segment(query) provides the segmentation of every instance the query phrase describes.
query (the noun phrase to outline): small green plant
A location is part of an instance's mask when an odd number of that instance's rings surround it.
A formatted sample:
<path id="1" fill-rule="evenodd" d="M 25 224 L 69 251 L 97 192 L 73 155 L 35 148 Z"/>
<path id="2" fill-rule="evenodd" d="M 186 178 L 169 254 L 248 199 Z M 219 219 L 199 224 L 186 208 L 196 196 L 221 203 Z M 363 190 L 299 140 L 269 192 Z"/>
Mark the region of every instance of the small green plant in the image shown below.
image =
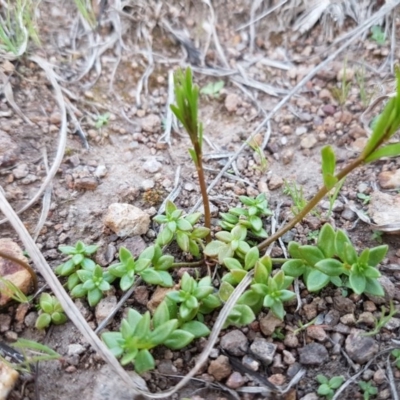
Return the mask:
<path id="1" fill-rule="evenodd" d="M 59 302 L 56 297 L 51 295 L 47 293 L 42 293 L 38 304 L 39 314 L 35 324 L 36 328 L 41 330 L 47 328 L 52 323 L 56 325 L 64 324 L 68 320 Z"/>
<path id="2" fill-rule="evenodd" d="M 79 12 L 81 15 L 86 21 L 90 26 L 92 29 L 96 27 L 97 23 L 96 18 L 96 16 L 93 10 L 92 3 L 88 0 L 74 0 Z"/>
<path id="3" fill-rule="evenodd" d="M 379 333 L 382 328 L 389 322 L 396 313 L 397 311 L 392 301 L 390 303 L 390 307 L 388 311 L 388 314 L 386 314 L 386 309 L 383 305 L 381 308 L 381 314 L 378 320 L 376 321 L 375 328 L 371 331 L 363 334 L 363 336 L 373 336 Z"/>
<path id="4" fill-rule="evenodd" d="M 361 200 L 363 205 L 367 205 L 370 201 L 371 200 L 371 196 L 364 193 L 357 193 L 357 198 Z"/>
<path id="5" fill-rule="evenodd" d="M 330 379 L 329 379 L 323 375 L 319 374 L 316 378 L 317 382 L 321 385 L 319 385 L 317 393 L 322 396 L 329 400 L 333 398 L 335 391 L 336 390 L 341 386 L 344 380 L 344 378 L 340 376 L 335 376 Z"/>
<path id="6" fill-rule="evenodd" d="M 394 363 L 396 367 L 396 368 L 400 370 L 400 349 L 394 349 L 393 351 L 392 349 L 391 355 L 395 360 L 394 359 Z"/>
<path id="7" fill-rule="evenodd" d="M 24 54 L 27 47 L 28 40 L 32 39 L 38 46 L 40 43 L 34 19 L 36 4 L 31 0 L 16 0 L 12 2 L 10 1 L 0 10 L 4 10 L 4 13 L 0 12 L 0 50 L 12 53 L 16 56 L 20 56 Z"/>
<path id="8" fill-rule="evenodd" d="M 307 241 L 316 243 L 319 234 L 319 230 L 314 230 L 310 231 L 307 235 Z"/>
<path id="9" fill-rule="evenodd" d="M 96 129 L 100 129 L 99 130 L 105 126 L 108 125 L 111 114 L 108 112 L 105 113 L 97 116 L 97 121 L 96 119 L 95 125 Z"/>
<path id="10" fill-rule="evenodd" d="M 32 296 L 26 296 L 19 287 L 18 287 L 11 281 L 2 277 L 0 277 L 0 281 L 2 285 L 0 287 L 0 292 L 4 294 L 7 297 L 11 298 L 19 303 L 29 303 L 31 300 Z"/>
<path id="11" fill-rule="evenodd" d="M 371 239 L 376 241 L 377 242 L 381 244 L 382 242 L 383 244 L 383 239 L 382 237 L 384 232 L 376 230 L 377 231 L 373 231 L 373 233 L 371 235 Z"/>
<path id="12" fill-rule="evenodd" d="M 332 89 L 332 93 L 333 97 L 337 100 L 340 105 L 343 106 L 348 98 L 350 92 L 351 86 L 351 81 L 347 81 L 347 58 L 344 63 L 341 82 L 339 87 L 335 87 Z"/>
<path id="13" fill-rule="evenodd" d="M 361 381 L 358 383 L 363 393 L 363 398 L 364 400 L 368 400 L 378 394 L 378 389 L 374 386 L 372 382 L 368 381 L 369 382 Z"/>
<path id="14" fill-rule="evenodd" d="M 286 336 L 285 335 L 282 331 L 282 328 L 280 327 L 276 329 L 275 329 L 273 333 L 272 334 L 272 338 L 275 339 L 282 341 L 284 340 Z"/>
<path id="15" fill-rule="evenodd" d="M 357 84 L 359 88 L 360 99 L 364 107 L 366 107 L 369 105 L 374 94 L 374 90 L 368 91 L 366 86 L 366 82 L 365 75 L 366 74 L 364 65 L 363 67 L 357 69 L 355 72 L 355 77 Z"/>
<path id="16" fill-rule="evenodd" d="M 298 321 L 298 328 L 293 331 L 293 334 L 296 335 L 297 335 L 304 330 L 305 330 L 309 327 L 313 325 L 314 325 L 317 320 L 317 317 L 313 319 L 312 320 L 305 324 L 302 323 L 302 321 Z"/>
<path id="17" fill-rule="evenodd" d="M 257 143 L 255 140 L 251 140 L 247 142 L 247 145 L 257 154 L 259 161 L 259 166 L 254 166 L 254 168 L 259 170 L 262 174 L 266 172 L 268 167 L 268 163 L 263 150 L 262 149 Z"/>
<path id="18" fill-rule="evenodd" d="M 224 85 L 224 81 L 221 80 L 216 82 L 211 82 L 209 83 L 200 90 L 200 93 L 204 95 L 208 95 L 215 98 L 219 96 L 221 90 L 223 89 Z"/>
<path id="19" fill-rule="evenodd" d="M 86 245 L 82 242 L 78 241 L 75 246 L 59 246 L 59 250 L 60 252 L 69 256 L 69 259 L 65 262 L 56 267 L 55 272 L 57 275 L 64 276 L 68 276 L 67 286 L 70 291 L 80 282 L 80 280 L 76 272 L 80 267 L 85 268 L 94 268 L 95 264 L 93 260 L 90 258 L 97 250 L 99 246 L 93 245 Z"/>
<path id="20" fill-rule="evenodd" d="M 386 40 L 386 36 L 384 31 L 382 30 L 381 26 L 376 26 L 376 25 L 371 27 L 371 39 L 375 41 L 378 45 L 384 45 Z"/>
<path id="21" fill-rule="evenodd" d="M 159 224 L 163 224 L 163 228 L 157 238 L 157 243 L 162 246 L 169 245 L 174 238 L 182 251 L 189 252 L 195 256 L 200 256 L 199 245 L 202 245 L 202 239 L 208 237 L 210 232 L 210 228 L 200 227 L 194 228 L 194 226 L 201 217 L 201 213 L 195 213 L 183 216 L 183 210 L 178 210 L 174 203 L 168 201 L 165 208 L 165 215 L 158 215 L 152 219 Z"/>
<path id="22" fill-rule="evenodd" d="M 181 280 L 181 289 L 178 291 L 172 291 L 167 294 L 168 299 L 172 300 L 174 303 L 179 304 L 178 317 L 179 320 L 185 322 L 193 320 L 198 314 L 208 314 L 216 308 L 220 307 L 221 303 L 218 297 L 213 294 L 214 288 L 211 284 L 211 277 L 207 276 L 203 278 L 197 283 L 186 271 Z"/>
<path id="23" fill-rule="evenodd" d="M 103 271 L 103 268 L 95 264 L 85 266 L 81 269 L 77 270 L 76 273 L 81 283 L 76 284 L 70 292 L 71 296 L 78 298 L 86 296 L 90 306 L 94 307 L 99 303 L 105 292 L 109 291 L 111 288 L 110 284 L 116 278 L 108 271 Z"/>
<path id="24" fill-rule="evenodd" d="M 161 344 L 167 345 L 167 340 L 171 333 L 177 329 L 178 322 L 175 318 L 161 323 L 157 320 L 153 320 L 153 329 L 151 329 L 151 319 L 149 311 L 142 315 L 133 309 L 128 309 L 127 318 L 122 320 L 119 332 L 106 332 L 102 334 L 102 339 L 116 357 L 121 359 L 121 364 L 126 365 L 133 362 L 135 370 L 140 374 L 155 368 L 155 362 L 153 357 L 149 350 Z"/>
<path id="25" fill-rule="evenodd" d="M 230 208 L 228 213 L 220 213 L 221 220 L 219 224 L 224 230 L 230 231 L 237 225 L 239 224 L 249 229 L 250 233 L 256 237 L 261 238 L 267 238 L 267 233 L 263 227 L 262 217 L 271 216 L 272 212 L 268 207 L 268 203 L 265 194 L 261 192 L 255 199 L 245 196 L 239 196 L 239 200 L 245 207 L 238 207 Z"/>
<path id="26" fill-rule="evenodd" d="M 308 203 L 304 196 L 303 189 L 304 188 L 300 185 L 298 186 L 295 182 L 291 182 L 284 180 L 284 182 L 283 193 L 288 196 L 292 198 L 293 204 L 291 208 L 291 210 L 294 215 L 298 215 L 301 211 L 307 204 Z"/>

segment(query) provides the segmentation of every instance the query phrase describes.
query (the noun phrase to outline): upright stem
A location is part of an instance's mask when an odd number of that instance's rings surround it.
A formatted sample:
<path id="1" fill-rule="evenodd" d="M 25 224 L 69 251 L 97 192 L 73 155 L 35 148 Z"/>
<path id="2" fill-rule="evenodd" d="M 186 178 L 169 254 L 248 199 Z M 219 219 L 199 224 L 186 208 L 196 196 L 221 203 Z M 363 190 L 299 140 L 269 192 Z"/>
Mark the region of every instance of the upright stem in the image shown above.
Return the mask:
<path id="1" fill-rule="evenodd" d="M 197 161 L 196 166 L 200 187 L 203 203 L 204 211 L 205 227 L 211 230 L 211 218 L 209 201 L 205 179 L 203 166 L 202 165 L 202 152 L 200 148 L 199 143 L 193 143 L 194 147 L 197 157 Z M 209 233 L 206 238 L 206 243 L 209 243 L 211 240 L 211 234 Z"/>
<path id="2" fill-rule="evenodd" d="M 283 227 L 274 234 L 259 244 L 258 247 L 259 250 L 263 250 L 267 248 L 270 244 L 274 242 L 278 239 L 284 234 L 291 229 L 305 217 L 324 197 L 330 190 L 323 186 L 316 194 L 298 214 Z M 359 157 L 342 169 L 336 176 L 338 182 L 348 175 L 351 172 L 361 164 L 364 162 L 364 156 L 359 156 Z"/>

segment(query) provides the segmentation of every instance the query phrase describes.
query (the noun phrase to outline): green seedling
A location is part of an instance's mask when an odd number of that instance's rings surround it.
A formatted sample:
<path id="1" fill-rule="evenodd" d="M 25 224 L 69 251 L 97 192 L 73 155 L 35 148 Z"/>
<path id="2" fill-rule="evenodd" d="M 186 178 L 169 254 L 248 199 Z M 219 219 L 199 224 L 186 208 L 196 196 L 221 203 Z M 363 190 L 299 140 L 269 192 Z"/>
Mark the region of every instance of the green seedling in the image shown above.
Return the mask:
<path id="1" fill-rule="evenodd" d="M 313 325 L 314 325 L 317 320 L 318 317 L 317 317 L 308 322 L 309 323 L 304 324 L 300 321 L 298 321 L 298 328 L 293 331 L 294 336 L 295 335 L 298 335 L 301 331 L 305 330 L 309 327 Z"/>
<path id="2" fill-rule="evenodd" d="M 394 363 L 396 367 L 396 368 L 400 370 L 400 349 L 394 349 L 393 351 L 392 349 L 391 355 L 395 360 L 394 359 Z"/>
<path id="3" fill-rule="evenodd" d="M 31 39 L 38 45 L 40 44 L 35 22 L 33 18 L 35 14 L 35 3 L 30 0 L 16 0 L 12 2 L 8 1 L 8 4 L 2 8 L 3 13 L 0 12 L 0 50 L 12 53 L 17 56 L 22 56 L 26 51 L 28 40 Z"/>
<path id="4" fill-rule="evenodd" d="M 340 87 L 335 87 L 332 89 L 332 93 L 333 97 L 337 100 L 340 105 L 343 106 L 348 98 L 350 92 L 351 86 L 351 81 L 347 82 L 347 61 L 346 59 L 344 64 L 342 78 L 340 85 Z"/>
<path id="5" fill-rule="evenodd" d="M 296 216 L 297 215 L 301 212 L 308 203 L 304 196 L 303 189 L 304 188 L 300 185 L 298 186 L 295 182 L 291 182 L 284 180 L 284 184 L 283 193 L 288 196 L 292 198 L 293 204 L 291 208 L 292 213 Z M 316 215 L 316 213 L 314 210 L 313 214 Z"/>
<path id="6" fill-rule="evenodd" d="M 334 204 L 345 181 L 345 179 L 342 179 L 342 180 L 336 183 L 334 187 L 330 190 L 328 194 L 329 204 L 329 208 L 327 218 L 330 218 L 332 214 L 333 210 Z"/>
<path id="7" fill-rule="evenodd" d="M 74 0 L 75 3 L 80 14 L 89 25 L 92 29 L 96 27 L 97 23 L 95 14 L 92 7 L 91 1 L 87 0 Z"/>
<path id="8" fill-rule="evenodd" d="M 168 320 L 162 323 L 157 320 L 153 320 L 153 329 L 151 329 L 151 319 L 149 311 L 143 315 L 132 309 L 128 310 L 127 318 L 122 320 L 119 332 L 106 332 L 101 335 L 103 340 L 112 352 L 117 358 L 121 358 L 121 364 L 125 365 L 133 363 L 136 372 L 140 374 L 155 368 L 155 362 L 153 357 L 149 350 L 159 345 L 163 344 L 167 345 L 167 339 L 176 329 L 179 322 L 175 319 Z"/>
<path id="9" fill-rule="evenodd" d="M 174 258 L 171 256 L 162 256 L 161 248 L 157 245 L 149 247 L 143 251 L 136 261 L 128 249 L 121 247 L 119 251 L 119 256 L 120 262 L 112 265 L 108 268 L 110 274 L 120 279 L 120 286 L 121 290 L 126 291 L 130 289 L 133 285 L 138 274 L 145 282 L 166 287 L 171 287 L 173 283 L 171 275 L 166 270 L 172 267 Z M 150 267 L 152 263 L 154 267 Z"/>
<path id="10" fill-rule="evenodd" d="M 100 266 L 95 264 L 79 269 L 76 273 L 81 283 L 76 284 L 70 293 L 72 297 L 78 298 L 86 296 L 88 301 L 89 305 L 93 307 L 97 305 L 103 297 L 105 292 L 109 291 L 111 287 L 110 283 L 115 280 L 115 276 L 108 271 L 104 271 Z"/>
<path id="11" fill-rule="evenodd" d="M 310 231 L 307 235 L 307 241 L 316 243 L 319 234 L 319 230 L 314 230 Z"/>
<path id="12" fill-rule="evenodd" d="M 12 343 L 13 348 L 14 348 L 20 353 L 21 357 L 18 357 L 13 363 L 7 358 L 0 356 L 0 360 L 4 363 L 17 371 L 21 373 L 32 374 L 32 366 L 38 362 L 47 361 L 57 360 L 62 358 L 61 355 L 56 352 L 50 348 L 44 345 L 37 342 L 21 338 L 19 338 L 16 342 Z"/>
<path id="13" fill-rule="evenodd" d="M 203 278 L 197 283 L 186 271 L 181 280 L 181 289 L 178 291 L 172 291 L 167 293 L 167 298 L 179 305 L 178 318 L 181 321 L 187 322 L 192 320 L 199 314 L 208 314 L 216 308 L 220 307 L 221 303 L 216 295 L 213 294 L 214 288 L 211 284 L 211 278 L 207 276 Z"/>
<path id="14" fill-rule="evenodd" d="M 233 228 L 231 232 L 223 231 L 217 232 L 215 236 L 218 239 L 211 242 L 206 246 L 204 250 L 204 254 L 212 258 L 217 256 L 219 264 L 223 264 L 225 259 L 235 256 L 243 259 L 250 248 L 249 244 L 246 242 L 247 230 L 244 226 L 238 224 Z"/>
<path id="15" fill-rule="evenodd" d="M 263 150 L 262 149 L 254 140 L 251 140 L 245 143 L 257 154 L 259 161 L 259 166 L 255 166 L 254 168 L 259 170 L 262 174 L 266 172 L 268 167 L 268 163 Z"/>
<path id="16" fill-rule="evenodd" d="M 97 116 L 97 119 L 95 125 L 96 129 L 100 129 L 99 130 L 105 126 L 108 125 L 111 114 L 108 112 Z"/>
<path id="17" fill-rule="evenodd" d="M 39 310 L 39 315 L 37 319 L 35 324 L 36 328 L 41 330 L 47 328 L 52 323 L 56 325 L 64 324 L 68 320 L 59 302 L 56 297 L 51 295 L 47 293 L 42 293 L 39 302 L 38 306 Z"/>
<path id="18" fill-rule="evenodd" d="M 375 41 L 378 45 L 384 45 L 386 40 L 386 36 L 385 33 L 380 26 L 372 26 L 371 29 L 371 39 Z"/>
<path id="19" fill-rule="evenodd" d="M 230 231 L 237 225 L 239 224 L 247 228 L 251 233 L 253 235 L 258 238 L 267 238 L 267 233 L 263 227 L 262 217 L 268 216 L 272 215 L 272 211 L 268 208 L 268 203 L 265 194 L 261 192 L 255 199 L 245 196 L 239 196 L 239 200 L 245 207 L 235 207 L 230 209 L 228 213 L 220 213 L 221 220 L 220 225 L 224 230 Z"/>
<path id="20" fill-rule="evenodd" d="M 364 194 L 366 193 L 357 193 L 357 198 L 361 200 L 363 205 L 367 205 L 370 201 L 371 200 L 371 196 L 369 195 Z"/>
<path id="21" fill-rule="evenodd" d="M 90 257 L 97 251 L 98 247 L 97 245 L 86 245 L 82 242 L 78 241 L 75 246 L 59 246 L 59 250 L 60 252 L 69 256 L 69 259 L 65 262 L 57 267 L 56 266 L 55 272 L 57 275 L 64 276 L 68 276 L 67 286 L 70 291 L 81 281 L 76 273 L 79 268 L 94 268 L 95 264 L 93 260 Z"/>
<path id="22" fill-rule="evenodd" d="M 370 249 L 366 249 L 358 256 L 356 251 L 350 240 L 344 231 L 338 230 L 336 233 L 330 224 L 325 224 L 320 232 L 316 246 L 307 245 L 301 246 L 295 242 L 290 242 L 288 248 L 293 259 L 285 262 L 282 268 L 289 276 L 297 277 L 303 275 L 304 280 L 309 291 L 319 291 L 330 282 L 341 288 L 343 284 L 341 277 L 346 278 L 346 285 L 352 289 L 356 294 L 366 293 L 381 296 L 384 294 L 383 289 L 377 279 L 381 275 L 376 267 L 384 258 L 388 250 L 388 246 L 380 246 Z"/>
<path id="23" fill-rule="evenodd" d="M 383 305 L 381 308 L 381 314 L 379 318 L 376 322 L 375 324 L 375 328 L 371 331 L 366 333 L 363 333 L 363 336 L 373 336 L 379 333 L 381 329 L 385 327 L 385 326 L 393 317 L 396 313 L 397 311 L 392 301 L 390 301 L 390 307 L 388 311 L 388 314 L 386 314 L 386 309 Z"/>
<path id="24" fill-rule="evenodd" d="M 368 400 L 372 397 L 376 396 L 378 393 L 378 389 L 374 386 L 372 382 L 369 382 L 361 381 L 358 383 L 363 393 L 363 398 L 364 400 Z"/>
<path id="25" fill-rule="evenodd" d="M 176 71 L 174 78 L 176 105 L 171 105 L 171 109 L 177 118 L 182 124 L 188 134 L 194 148 L 189 149 L 189 153 L 196 167 L 201 192 L 203 201 L 205 225 L 206 228 L 211 229 L 211 217 L 209 201 L 202 160 L 203 128 L 202 123 L 198 121 L 198 105 L 199 89 L 197 85 L 193 85 L 191 68 L 187 68 L 185 73 L 181 70 Z M 206 242 L 209 243 L 211 239 L 210 233 L 206 237 Z"/>
<path id="26" fill-rule="evenodd" d="M 323 375 L 319 374 L 316 378 L 317 382 L 321 385 L 319 385 L 317 393 L 322 396 L 323 396 L 328 400 L 333 398 L 336 390 L 341 386 L 344 380 L 344 378 L 340 376 L 335 376 L 330 379 L 329 379 Z"/>
<path id="27" fill-rule="evenodd" d="M 275 329 L 273 333 L 272 334 L 272 338 L 275 339 L 282 341 L 285 339 L 286 335 L 282 332 L 282 328 L 280 327 L 276 329 Z"/>
<path id="28" fill-rule="evenodd" d="M 373 231 L 373 233 L 371 235 L 371 239 L 374 240 L 379 243 L 383 243 L 383 237 L 384 232 L 380 231 L 376 230 L 378 231 Z"/>
<path id="29" fill-rule="evenodd" d="M 4 294 L 5 297 L 11 298 L 19 303 L 28 303 L 32 300 L 32 296 L 26 296 L 19 287 L 16 286 L 12 281 L 5 279 L 2 277 L 0 277 L 0 281 L 2 285 L 0 287 L 0 293 Z"/>
<path id="30" fill-rule="evenodd" d="M 188 252 L 197 257 L 200 254 L 199 245 L 203 245 L 202 239 L 208 237 L 210 232 L 210 228 L 200 227 L 194 228 L 194 226 L 201 217 L 201 213 L 195 213 L 184 216 L 183 214 L 183 210 L 178 210 L 174 203 L 168 201 L 165 208 L 165 215 L 158 215 L 152 219 L 159 224 L 163 224 L 163 228 L 157 238 L 157 243 L 162 246 L 168 245 L 175 239 L 178 245 L 184 252 Z"/>
<path id="31" fill-rule="evenodd" d="M 215 98 L 219 96 L 221 90 L 223 89 L 224 85 L 224 81 L 221 80 L 216 82 L 211 82 L 209 83 L 200 90 L 200 93 L 204 95 L 208 95 Z"/>
<path id="32" fill-rule="evenodd" d="M 366 83 L 365 74 L 366 76 L 365 68 L 363 65 L 362 67 L 356 70 L 355 73 L 355 77 L 357 84 L 359 88 L 360 99 L 364 107 L 366 107 L 369 105 L 374 94 L 374 90 L 370 91 L 368 91 L 366 87 Z"/>

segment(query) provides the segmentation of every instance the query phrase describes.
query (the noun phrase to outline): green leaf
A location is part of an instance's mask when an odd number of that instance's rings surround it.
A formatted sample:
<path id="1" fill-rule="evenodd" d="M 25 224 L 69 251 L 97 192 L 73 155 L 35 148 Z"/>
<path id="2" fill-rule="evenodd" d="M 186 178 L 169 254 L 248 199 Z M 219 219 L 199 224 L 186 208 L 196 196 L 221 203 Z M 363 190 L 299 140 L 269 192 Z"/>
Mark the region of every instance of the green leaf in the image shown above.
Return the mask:
<path id="1" fill-rule="evenodd" d="M 53 300 L 51 295 L 47 293 L 42 293 L 40 299 L 39 304 L 41 309 L 46 313 L 52 313 L 53 311 Z"/>
<path id="2" fill-rule="evenodd" d="M 285 313 L 283 305 L 281 301 L 277 300 L 276 299 L 270 308 L 273 313 L 280 319 L 283 320 L 285 315 Z M 264 306 L 266 306 L 265 301 L 264 299 Z M 268 297 L 267 295 L 266 298 Z"/>
<path id="3" fill-rule="evenodd" d="M 388 246 L 386 245 L 382 245 L 370 249 L 369 254 L 368 266 L 369 265 L 375 267 L 383 260 L 386 255 L 388 250 Z"/>
<path id="4" fill-rule="evenodd" d="M 400 143 L 392 143 L 380 148 L 372 153 L 366 158 L 365 162 L 368 163 L 379 159 L 385 157 L 396 157 L 400 155 Z"/>
<path id="5" fill-rule="evenodd" d="M 352 273 L 349 278 L 349 282 L 351 287 L 356 294 L 360 294 L 364 293 L 366 286 L 366 278 L 364 275 L 356 273 Z"/>
<path id="6" fill-rule="evenodd" d="M 41 314 L 40 314 L 36 321 L 35 326 L 39 330 L 47 328 L 50 324 L 52 319 L 51 320 L 51 316 L 47 313 L 43 313 Z"/>
<path id="7" fill-rule="evenodd" d="M 165 300 L 163 300 L 156 309 L 153 315 L 152 319 L 154 328 L 156 328 L 162 325 L 168 321 L 170 320 L 170 318 L 168 306 Z"/>
<path id="8" fill-rule="evenodd" d="M 177 222 L 177 228 L 182 231 L 191 231 L 193 228 L 192 224 L 187 220 L 185 219 L 179 219 Z"/>
<path id="9" fill-rule="evenodd" d="M 220 298 L 223 302 L 226 302 L 228 300 L 234 289 L 234 287 L 229 283 L 225 281 L 222 281 L 219 288 L 218 294 Z"/>
<path id="10" fill-rule="evenodd" d="M 332 377 L 329 382 L 329 387 L 330 385 L 331 389 L 338 389 L 342 384 L 344 380 L 344 378 L 340 376 L 334 376 L 336 377 Z"/>
<path id="11" fill-rule="evenodd" d="M 332 389 L 330 388 L 328 384 L 323 384 L 321 385 L 320 385 L 317 392 L 319 395 L 326 396 L 331 395 L 329 394 L 333 393 Z"/>
<path id="12" fill-rule="evenodd" d="M 366 283 L 364 292 L 371 295 L 378 296 L 384 296 L 384 290 L 380 283 L 375 279 L 367 278 L 366 279 Z"/>
<path id="13" fill-rule="evenodd" d="M 255 265 L 259 258 L 259 251 L 257 247 L 252 247 L 249 252 L 248 251 L 245 257 L 245 268 L 247 271 L 251 269 Z"/>
<path id="14" fill-rule="evenodd" d="M 159 234 L 157 237 L 157 243 L 158 243 L 163 246 L 168 244 L 172 241 L 173 237 L 173 232 L 167 227 L 165 227 Z"/>
<path id="15" fill-rule="evenodd" d="M 135 369 L 135 371 L 139 374 L 141 374 L 147 371 L 151 370 L 155 368 L 155 362 L 153 357 L 149 351 L 145 349 L 144 350 L 140 350 L 135 357 L 134 365 Z"/>
<path id="16" fill-rule="evenodd" d="M 72 259 L 69 260 L 63 264 L 60 265 L 57 269 L 57 273 L 62 276 L 68 276 L 74 272 L 75 272 L 76 268 L 76 266 Z"/>
<path id="17" fill-rule="evenodd" d="M 311 292 L 315 292 L 320 290 L 328 284 L 330 280 L 329 276 L 317 270 L 313 269 L 308 274 L 306 279 L 306 283 L 307 289 Z"/>
<path id="18" fill-rule="evenodd" d="M 202 298 L 206 297 L 214 291 L 214 288 L 211 286 L 207 287 L 197 287 L 193 292 L 193 296 L 194 296 L 199 300 L 204 299 Z"/>
<path id="19" fill-rule="evenodd" d="M 185 219 L 186 220 L 193 226 L 198 222 L 202 215 L 200 212 L 196 212 L 196 213 L 189 214 L 184 217 Z M 203 229 L 207 229 L 209 228 L 205 228 Z"/>
<path id="20" fill-rule="evenodd" d="M 214 257 L 218 255 L 220 248 L 225 244 L 221 241 L 215 240 L 207 244 L 204 250 L 204 254 L 210 257 Z"/>
<path id="21" fill-rule="evenodd" d="M 167 215 L 171 215 L 176 209 L 177 211 L 177 207 L 176 206 L 172 201 L 168 200 L 166 204 L 165 209 Z"/>
<path id="22" fill-rule="evenodd" d="M 236 225 L 231 231 L 232 239 L 235 239 L 239 241 L 243 241 L 246 238 L 247 234 L 247 230 L 244 226 L 240 225 Z M 221 233 L 220 231 L 219 233 Z"/>
<path id="23" fill-rule="evenodd" d="M 305 245 L 298 248 L 302 259 L 303 258 L 310 266 L 313 266 L 321 260 L 323 260 L 325 257 L 321 250 L 318 247 L 309 245 Z"/>
<path id="24" fill-rule="evenodd" d="M 205 227 L 196 227 L 192 232 L 191 234 L 191 238 L 196 239 L 202 239 L 206 237 L 210 232 L 210 229 L 209 229 Z"/>
<path id="25" fill-rule="evenodd" d="M 101 337 L 103 341 L 106 345 L 113 353 L 116 356 L 122 355 L 123 350 L 120 346 L 121 339 L 122 340 L 123 340 L 122 335 L 120 332 L 105 332 L 101 334 Z"/>
<path id="26" fill-rule="evenodd" d="M 185 347 L 192 342 L 195 337 L 193 334 L 187 331 L 181 329 L 177 329 L 172 333 L 164 343 L 165 346 L 173 350 L 177 350 L 181 349 Z"/>
<path id="27" fill-rule="evenodd" d="M 302 275 L 305 271 L 306 267 L 303 260 L 301 259 L 292 259 L 287 261 L 282 265 L 282 269 L 285 273 L 287 275 L 294 277 L 298 277 Z"/>
<path id="28" fill-rule="evenodd" d="M 126 291 L 132 287 L 134 283 L 135 278 L 134 276 L 130 276 L 127 274 L 123 276 L 120 281 L 120 287 L 122 291 Z"/>
<path id="29" fill-rule="evenodd" d="M 253 311 L 248 305 L 240 304 L 236 304 L 230 314 L 224 326 L 225 328 L 230 325 L 232 325 L 238 327 L 249 325 L 251 323 L 255 320 L 255 316 Z"/>
<path id="30" fill-rule="evenodd" d="M 321 384 L 327 384 L 328 382 L 328 378 L 321 374 L 318 374 L 316 377 L 317 382 Z"/>
<path id="31" fill-rule="evenodd" d="M 300 244 L 294 241 L 290 241 L 288 246 L 288 250 L 292 258 L 296 259 L 300 259 L 301 257 L 299 249 L 300 248 Z"/>
<path id="32" fill-rule="evenodd" d="M 87 293 L 87 289 L 86 291 L 83 287 L 83 284 L 79 284 L 75 286 L 70 293 L 71 297 L 79 298 L 85 296 Z"/>
<path id="33" fill-rule="evenodd" d="M 243 267 L 241 263 L 236 259 L 229 257 L 228 257 L 223 260 L 224 261 L 224 265 L 230 270 L 235 270 L 233 269 L 239 270 L 243 270 Z"/>
<path id="34" fill-rule="evenodd" d="M 335 232 L 333 228 L 330 224 L 324 224 L 319 233 L 317 244 L 318 248 L 323 252 L 326 258 L 331 258 L 334 256 L 335 252 Z"/>
<path id="35" fill-rule="evenodd" d="M 87 296 L 88 302 L 91 307 L 93 307 L 97 305 L 100 301 L 103 296 L 103 294 L 99 289 L 95 288 L 95 289 L 88 291 Z"/>
<path id="36" fill-rule="evenodd" d="M 158 345 L 163 344 L 166 339 L 172 334 L 172 332 L 176 330 L 178 326 L 178 320 L 174 319 L 166 322 L 154 329 L 149 336 L 149 339 L 154 346 Z"/>
<path id="37" fill-rule="evenodd" d="M 209 335 L 210 331 L 208 327 L 204 324 L 198 321 L 191 321 L 184 323 L 181 327 L 181 329 L 186 331 L 190 333 L 196 338 L 204 337 Z"/>
<path id="38" fill-rule="evenodd" d="M 119 250 L 119 258 L 122 263 L 126 263 L 130 260 L 133 259 L 132 253 L 126 248 L 122 246 L 121 246 Z"/>
<path id="39" fill-rule="evenodd" d="M 59 325 L 63 324 L 68 320 L 65 314 L 61 312 L 54 312 L 51 316 L 52 321 L 55 325 Z"/>
<path id="40" fill-rule="evenodd" d="M 334 175 L 336 164 L 336 160 L 334 152 L 331 146 L 326 146 L 321 149 L 322 163 L 322 171 L 324 184 L 328 190 L 332 188 L 337 182 L 337 178 L 334 177 Z"/>
<path id="41" fill-rule="evenodd" d="M 257 314 L 260 312 L 263 305 L 264 296 L 259 294 L 258 294 L 252 290 L 248 290 L 241 295 L 237 303 L 238 304 L 244 304 L 248 306 L 252 309 L 255 314 Z"/>
<path id="42" fill-rule="evenodd" d="M 145 312 L 142 317 L 136 326 L 134 333 L 134 335 L 140 338 L 145 338 L 149 332 L 150 330 L 150 315 L 149 311 Z"/>
<path id="43" fill-rule="evenodd" d="M 319 270 L 321 272 L 329 276 L 339 276 L 344 272 L 343 265 L 341 262 L 335 259 L 324 259 L 326 260 L 322 260 L 315 264 L 315 268 Z"/>
<path id="44" fill-rule="evenodd" d="M 94 261 L 88 258 L 84 258 L 81 264 L 83 268 L 87 270 L 92 271 L 94 270 L 95 266 L 96 265 Z"/>
<path id="45" fill-rule="evenodd" d="M 353 253 L 355 253 L 355 251 L 350 240 L 344 231 L 339 229 L 336 233 L 335 241 L 335 245 L 336 253 L 340 258 L 343 262 L 344 261 L 350 265 L 356 262 L 357 255 Z M 350 250 L 353 249 L 353 251 Z"/>
<path id="46" fill-rule="evenodd" d="M 185 252 L 189 252 L 189 237 L 186 233 L 181 231 L 177 231 L 176 238 L 178 246 Z"/>
<path id="47" fill-rule="evenodd" d="M 289 301 L 295 297 L 295 293 L 289 290 L 281 290 L 280 292 L 279 299 L 283 302 Z"/>
<path id="48" fill-rule="evenodd" d="M 257 283 L 251 285 L 251 289 L 256 293 L 263 296 L 266 296 L 268 293 L 269 292 L 268 287 L 266 284 L 261 284 Z"/>
<path id="49" fill-rule="evenodd" d="M 234 251 L 229 244 L 222 244 L 224 245 L 220 246 L 218 254 L 218 262 L 221 264 L 223 264 L 225 259 L 233 256 L 234 255 Z"/>
<path id="50" fill-rule="evenodd" d="M 155 270 L 151 268 L 148 268 L 146 269 L 140 273 L 140 277 L 147 283 L 154 285 L 158 285 L 163 283 L 163 282 L 160 276 L 160 272 Z"/>
<path id="51" fill-rule="evenodd" d="M 267 284 L 269 276 L 269 271 L 265 265 L 263 263 L 259 262 L 256 265 L 254 272 L 254 282 L 256 283 Z"/>
<path id="52" fill-rule="evenodd" d="M 72 255 L 76 254 L 76 248 L 72 246 L 59 246 L 58 249 L 61 253 L 68 255 Z"/>

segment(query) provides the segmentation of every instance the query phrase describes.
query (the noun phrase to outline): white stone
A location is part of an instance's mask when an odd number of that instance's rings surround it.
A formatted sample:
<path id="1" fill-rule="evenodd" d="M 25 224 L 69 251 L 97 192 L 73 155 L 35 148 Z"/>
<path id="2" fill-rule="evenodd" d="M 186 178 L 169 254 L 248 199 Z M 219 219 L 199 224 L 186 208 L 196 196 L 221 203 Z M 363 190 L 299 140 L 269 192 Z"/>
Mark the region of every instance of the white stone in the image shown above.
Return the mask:
<path id="1" fill-rule="evenodd" d="M 109 206 L 107 213 L 104 218 L 103 223 L 120 237 L 142 235 L 148 231 L 150 223 L 150 216 L 139 208 L 129 204 L 123 203 L 114 203 Z"/>

